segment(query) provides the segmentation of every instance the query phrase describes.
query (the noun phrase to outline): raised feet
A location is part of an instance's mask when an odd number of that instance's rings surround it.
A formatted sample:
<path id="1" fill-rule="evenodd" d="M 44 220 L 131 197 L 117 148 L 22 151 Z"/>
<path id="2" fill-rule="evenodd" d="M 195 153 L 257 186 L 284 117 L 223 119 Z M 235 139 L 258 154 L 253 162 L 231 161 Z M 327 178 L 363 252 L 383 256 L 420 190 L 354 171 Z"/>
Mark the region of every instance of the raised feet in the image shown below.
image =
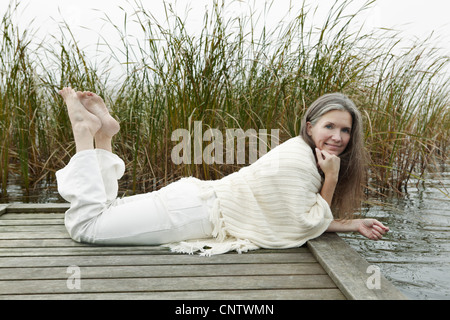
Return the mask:
<path id="1" fill-rule="evenodd" d="M 112 138 L 119 131 L 120 127 L 118 121 L 113 118 L 110 114 L 108 109 L 102 98 L 96 94 L 91 92 L 82 92 L 78 91 L 76 94 L 85 108 L 90 112 L 100 119 L 102 125 L 100 129 L 97 134 L 99 136 Z"/>
<path id="2" fill-rule="evenodd" d="M 102 126 L 100 119 L 86 109 L 81 102 L 76 92 L 71 87 L 66 87 L 59 91 L 59 93 L 63 98 L 67 106 L 69 117 L 74 135 L 77 152 L 87 149 L 93 149 L 93 138 L 99 131 Z"/>

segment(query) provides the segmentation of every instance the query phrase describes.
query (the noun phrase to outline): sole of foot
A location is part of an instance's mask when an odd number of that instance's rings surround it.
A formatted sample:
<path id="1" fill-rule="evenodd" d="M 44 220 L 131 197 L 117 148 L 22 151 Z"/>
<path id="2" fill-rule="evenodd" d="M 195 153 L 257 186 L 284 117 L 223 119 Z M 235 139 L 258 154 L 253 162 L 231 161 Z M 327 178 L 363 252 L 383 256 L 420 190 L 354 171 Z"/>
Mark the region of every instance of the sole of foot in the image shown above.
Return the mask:
<path id="1" fill-rule="evenodd" d="M 76 93 L 80 101 L 87 110 L 99 118 L 102 124 L 102 126 L 98 133 L 107 136 L 111 137 L 115 135 L 120 130 L 120 126 L 117 120 L 116 120 L 111 116 L 107 107 L 104 101 L 101 97 L 94 93 L 90 92 L 81 92 L 79 91 Z"/>
<path id="2" fill-rule="evenodd" d="M 64 100 L 67 106 L 69 116 L 73 129 L 74 130 L 85 129 L 87 128 L 93 137 L 99 130 L 102 126 L 101 122 L 96 116 L 91 113 L 84 107 L 75 91 L 70 87 L 65 87 L 58 92 Z"/>

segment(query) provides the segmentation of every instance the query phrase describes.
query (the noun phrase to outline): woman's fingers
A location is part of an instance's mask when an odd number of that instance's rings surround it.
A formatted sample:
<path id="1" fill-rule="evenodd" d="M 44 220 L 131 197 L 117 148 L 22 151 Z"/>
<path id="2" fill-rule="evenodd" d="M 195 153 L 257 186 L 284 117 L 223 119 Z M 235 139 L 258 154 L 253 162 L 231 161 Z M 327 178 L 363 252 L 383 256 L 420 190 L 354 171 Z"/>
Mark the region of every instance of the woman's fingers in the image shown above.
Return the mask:
<path id="1" fill-rule="evenodd" d="M 337 176 L 339 172 L 340 166 L 340 158 L 327 152 L 327 151 L 316 148 L 315 150 L 316 152 L 317 157 L 318 165 L 324 173 L 326 177 L 328 175 L 333 176 Z"/>
<path id="2" fill-rule="evenodd" d="M 319 162 L 324 159 L 324 158 L 320 149 L 316 148 L 315 149 L 316 155 Z"/>
<path id="3" fill-rule="evenodd" d="M 380 221 L 376 220 L 375 220 L 374 224 L 380 227 L 380 228 L 384 230 L 384 232 L 385 232 L 389 231 L 389 227 L 383 225 Z"/>
<path id="4" fill-rule="evenodd" d="M 359 230 L 361 234 L 365 235 L 368 238 L 374 240 L 378 240 L 382 239 L 383 235 L 390 230 L 389 229 L 389 228 L 385 226 L 380 222 L 375 219 L 368 218 L 361 220 L 362 224 L 362 229 Z"/>
<path id="5" fill-rule="evenodd" d="M 320 150 L 319 148 L 315 148 L 316 154 L 318 159 L 320 159 L 325 160 L 331 157 L 332 155 L 326 151 L 324 150 Z"/>

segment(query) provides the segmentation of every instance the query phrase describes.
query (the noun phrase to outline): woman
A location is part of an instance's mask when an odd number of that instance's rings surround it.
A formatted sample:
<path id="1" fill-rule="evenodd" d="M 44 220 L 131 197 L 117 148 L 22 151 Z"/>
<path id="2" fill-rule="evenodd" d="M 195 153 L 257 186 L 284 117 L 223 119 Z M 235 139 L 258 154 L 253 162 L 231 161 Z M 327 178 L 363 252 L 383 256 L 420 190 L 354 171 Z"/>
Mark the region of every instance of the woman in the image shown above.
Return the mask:
<path id="1" fill-rule="evenodd" d="M 198 250 L 204 255 L 218 254 L 234 250 L 239 252 L 261 248 L 286 248 L 299 246 L 327 231 L 336 232 L 356 231 L 371 239 L 379 239 L 389 229 L 375 219 L 341 219 L 356 209 L 360 202 L 361 188 L 364 164 L 361 117 L 353 102 L 341 94 L 324 95 L 311 105 L 303 120 L 301 136 L 292 138 L 273 149 L 249 166 L 219 180 L 213 181 L 201 181 L 193 177 L 181 179 L 155 192 L 117 199 L 118 180 L 124 173 L 124 162 L 112 152 L 111 139 L 119 130 L 119 124 L 110 115 L 102 99 L 91 92 L 76 92 L 70 88 L 64 88 L 59 92 L 66 102 L 75 140 L 76 152 L 66 167 L 56 173 L 59 193 L 71 204 L 65 216 L 65 225 L 72 238 L 76 241 L 104 244 L 145 245 L 168 244 L 174 251 L 191 253 Z M 330 208 L 334 209 L 339 220 L 334 220 Z"/>

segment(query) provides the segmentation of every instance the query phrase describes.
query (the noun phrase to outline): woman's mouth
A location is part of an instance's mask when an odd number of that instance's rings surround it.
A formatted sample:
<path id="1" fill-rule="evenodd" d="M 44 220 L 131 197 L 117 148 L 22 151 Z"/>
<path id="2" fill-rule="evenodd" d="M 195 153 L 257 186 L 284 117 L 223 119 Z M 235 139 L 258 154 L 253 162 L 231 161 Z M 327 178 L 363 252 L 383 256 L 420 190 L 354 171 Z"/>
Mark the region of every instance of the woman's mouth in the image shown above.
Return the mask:
<path id="1" fill-rule="evenodd" d="M 325 145 L 333 149 L 338 149 L 342 147 L 339 145 L 334 145 L 326 143 L 325 144 Z"/>

